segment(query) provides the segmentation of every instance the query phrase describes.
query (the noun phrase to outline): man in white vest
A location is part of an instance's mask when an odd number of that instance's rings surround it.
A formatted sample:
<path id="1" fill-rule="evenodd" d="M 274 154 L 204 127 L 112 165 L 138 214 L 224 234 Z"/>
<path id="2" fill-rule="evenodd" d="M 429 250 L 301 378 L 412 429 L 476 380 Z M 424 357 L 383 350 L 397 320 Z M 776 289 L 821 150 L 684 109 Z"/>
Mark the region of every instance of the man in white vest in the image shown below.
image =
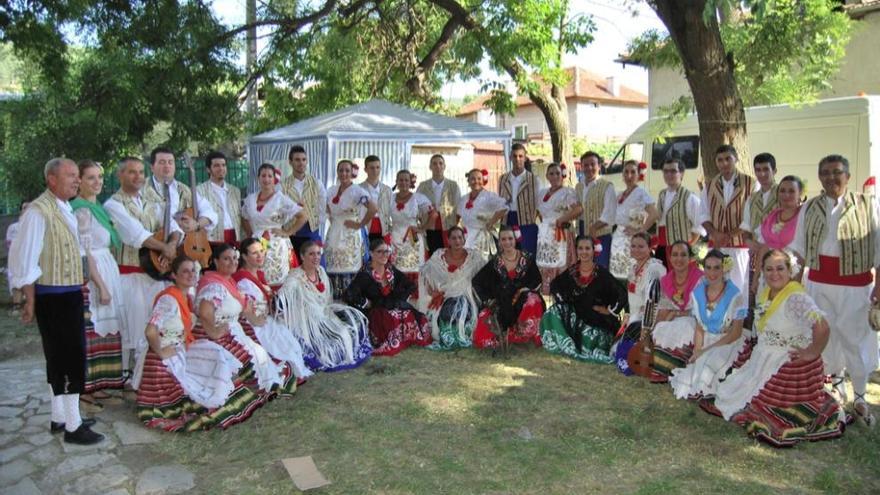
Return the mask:
<path id="1" fill-rule="evenodd" d="M 430 169 L 432 173 L 432 178 L 421 182 L 416 191 L 430 199 L 434 208 L 426 234 L 426 240 L 429 252 L 433 254 L 436 250 L 446 246 L 446 231 L 458 223 L 456 209 L 461 196 L 459 186 L 455 181 L 445 178 L 445 160 L 442 155 L 436 154 L 430 158 Z"/>
<path id="2" fill-rule="evenodd" d="M 209 179 L 197 187 L 198 197 L 205 199 L 217 214 L 218 222 L 208 232 L 208 238 L 212 245 L 224 243 L 234 246 L 242 240 L 241 221 L 241 192 L 237 187 L 226 182 L 227 170 L 227 160 L 225 155 L 218 151 L 210 151 L 205 159 L 205 165 L 209 174 Z"/>
<path id="3" fill-rule="evenodd" d="M 538 185 L 534 174 L 526 169 L 526 150 L 524 145 L 517 143 L 512 146 L 510 157 L 512 170 L 501 175 L 499 179 L 498 194 L 507 201 L 509 209 L 503 224 L 513 227 L 515 232 L 519 232 L 517 239 L 522 249 L 535 257 L 537 250 L 538 227 L 536 223 L 537 211 L 537 197 Z"/>
<path id="4" fill-rule="evenodd" d="M 393 193 L 390 187 L 380 181 L 381 173 L 381 163 L 379 157 L 374 155 L 370 155 L 363 160 L 367 176 L 364 182 L 359 185 L 370 194 L 370 199 L 377 205 L 378 210 L 368 226 L 368 233 L 370 240 L 379 239 L 383 238 L 385 234 L 390 234 L 391 230 L 391 205 Z"/>
<path id="5" fill-rule="evenodd" d="M 68 200 L 76 196 L 80 182 L 78 169 L 74 161 L 64 158 L 54 158 L 46 163 L 43 171 L 48 189 L 34 200 L 21 216 L 19 232 L 11 246 L 10 258 L 16 261 L 10 265 L 10 276 L 13 288 L 20 289 L 25 297 L 21 321 L 28 325 L 36 318 L 43 346 L 47 378 L 52 393 L 50 429 L 52 433 L 64 431 L 64 442 L 88 445 L 103 441 L 103 436 L 89 429 L 95 420 L 86 423 L 81 417 L 79 407 L 79 395 L 84 392 L 86 363 L 85 334 L 82 287 L 84 280 L 83 257 L 78 236 L 77 222 Z"/>
<path id="6" fill-rule="evenodd" d="M 870 329 L 867 316 L 872 302 L 880 296 L 880 285 L 875 284 L 880 268 L 880 208 L 875 198 L 846 190 L 850 177 L 848 160 L 840 155 L 828 155 L 819 162 L 819 178 L 824 191 L 808 201 L 800 208 L 795 236 L 790 248 L 802 258 L 803 264 L 810 269 L 803 285 L 825 315 L 831 331 L 828 344 L 822 354 L 826 372 L 835 376 L 834 385 L 844 404 L 846 400 L 844 372 L 849 374 L 854 394 L 853 412 L 870 426 L 874 420 L 869 410 L 865 395 L 869 375 L 878 368 L 878 334 Z"/>
<path id="7" fill-rule="evenodd" d="M 153 234 L 162 229 L 164 223 L 163 206 L 144 190 L 144 164 L 139 158 L 127 157 L 120 161 L 117 172 L 121 188 L 103 204 L 119 234 L 123 245 L 114 252 L 121 276 L 123 325 L 122 332 L 122 363 L 125 371 L 132 371 L 132 357 L 138 352 L 148 350 L 144 332 L 155 297 L 168 283 L 155 279 L 146 274 L 141 262 L 140 249 L 146 248 L 160 252 L 168 263 L 176 256 L 178 245 L 182 238 L 182 231 L 172 217 L 167 243 L 154 238 Z"/>
<path id="8" fill-rule="evenodd" d="M 291 147 L 288 156 L 289 163 L 293 173 L 282 181 L 282 191 L 295 202 L 307 209 L 308 213 L 308 222 L 291 237 L 294 251 L 299 255 L 299 251 L 302 244 L 309 240 L 321 242 L 320 230 L 324 223 L 327 213 L 326 187 L 307 172 L 308 158 L 303 146 L 296 145 Z M 284 227 L 290 228 L 292 223 Z"/>

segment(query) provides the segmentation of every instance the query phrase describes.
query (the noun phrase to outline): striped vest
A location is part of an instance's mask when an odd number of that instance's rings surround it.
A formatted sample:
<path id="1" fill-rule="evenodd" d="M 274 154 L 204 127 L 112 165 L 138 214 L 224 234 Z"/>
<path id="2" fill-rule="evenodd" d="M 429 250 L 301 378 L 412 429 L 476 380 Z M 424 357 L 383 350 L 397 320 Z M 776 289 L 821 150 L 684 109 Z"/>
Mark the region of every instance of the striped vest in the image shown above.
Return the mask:
<path id="1" fill-rule="evenodd" d="M 585 229 L 594 223 L 599 220 L 605 207 L 605 198 L 606 192 L 609 187 L 613 187 L 611 183 L 601 178 L 594 179 L 595 184 L 588 190 L 586 197 L 582 201 L 583 210 L 582 219 Z M 610 235 L 612 231 L 612 226 L 608 225 L 598 232 L 598 236 Z M 583 197 L 584 183 L 578 183 L 576 187 L 576 192 L 579 199 Z"/>
<path id="2" fill-rule="evenodd" d="M 687 213 L 687 202 L 692 192 L 683 187 L 679 187 L 677 194 L 670 205 L 668 210 L 664 212 L 665 199 L 669 189 L 665 189 L 660 192 L 658 200 L 658 206 L 660 217 L 664 219 L 667 237 L 665 241 L 667 246 L 679 241 L 688 241 L 693 228 L 693 224 Z"/>
<path id="3" fill-rule="evenodd" d="M 82 285 L 84 281 L 82 258 L 80 254 L 78 237 L 70 230 L 56 201 L 54 194 L 47 190 L 31 203 L 31 207 L 35 207 L 46 220 L 46 229 L 42 247 L 39 258 L 39 265 L 42 273 L 35 284 L 51 286 L 71 286 Z"/>
<path id="4" fill-rule="evenodd" d="M 774 210 L 778 205 L 778 199 L 777 194 L 778 184 L 773 184 L 770 189 L 766 205 L 763 199 L 764 195 L 762 190 L 753 194 L 749 200 L 749 207 L 750 213 L 749 224 L 753 233 L 757 232 L 770 212 Z"/>
<path id="5" fill-rule="evenodd" d="M 840 268 L 840 275 L 851 275 L 864 273 L 871 270 L 874 258 L 874 250 L 872 226 L 873 222 L 873 210 L 870 197 L 859 193 L 847 192 L 843 199 L 845 203 L 843 212 L 840 219 L 836 235 L 841 247 Z M 828 207 L 823 194 L 809 200 L 805 206 L 804 222 L 806 262 L 811 269 L 819 269 L 819 247 L 825 238 Z"/>
<path id="6" fill-rule="evenodd" d="M 723 180 L 720 174 L 711 181 L 708 187 L 708 193 L 709 209 L 711 222 L 715 229 L 727 233 L 737 232 L 742 221 L 745 205 L 752 193 L 755 179 L 749 175 L 738 173 L 736 176 L 733 194 L 729 203 L 725 203 L 723 189 Z M 740 234 L 731 235 L 731 246 L 738 247 L 744 245 L 744 240 Z"/>
<path id="7" fill-rule="evenodd" d="M 519 189 L 517 193 L 517 217 L 520 225 L 530 225 L 535 224 L 537 211 L 535 202 L 537 186 L 534 174 L 526 170 L 522 173 L 526 175 L 521 179 Z M 512 171 L 502 174 L 499 180 L 499 194 L 510 206 L 512 198 L 512 187 L 511 180 L 513 176 Z M 503 223 L 506 224 L 506 216 Z"/>
<path id="8" fill-rule="evenodd" d="M 316 179 L 307 173 L 305 176 L 303 189 L 301 195 L 294 185 L 296 178 L 292 175 L 286 178 L 282 183 L 282 191 L 297 204 L 305 206 L 308 212 L 308 220 L 310 231 L 317 231 L 320 227 L 319 220 L 321 217 L 321 212 L 327 205 L 318 205 L 318 187 Z"/>
<path id="9" fill-rule="evenodd" d="M 156 232 L 162 227 L 163 221 L 158 215 L 157 211 L 163 211 L 165 208 L 158 208 L 156 203 L 152 196 L 145 193 L 141 195 L 141 201 L 143 204 L 143 210 L 141 210 L 130 196 L 125 194 L 121 189 L 111 196 L 112 199 L 122 204 L 128 214 L 139 222 L 147 231 Z M 114 253 L 116 260 L 119 265 L 135 266 L 140 266 L 139 253 L 140 246 L 131 246 L 124 243 L 121 248 L 114 249 Z"/>
<path id="10" fill-rule="evenodd" d="M 207 201 L 218 215 L 218 221 L 208 233 L 209 241 L 214 242 L 223 242 L 224 238 L 223 231 L 223 213 L 224 209 L 220 202 L 225 201 L 236 235 L 236 239 L 242 240 L 241 221 L 241 194 L 239 189 L 232 184 L 226 183 L 227 193 L 225 198 L 218 198 L 210 180 L 196 186 L 199 195 Z"/>
<path id="11" fill-rule="evenodd" d="M 178 210 L 171 212 L 172 216 L 185 210 L 192 207 L 192 194 L 189 186 L 175 180 L 178 193 Z M 162 190 L 157 190 L 154 182 L 151 177 L 147 182 L 147 185 L 142 193 L 143 199 L 149 199 L 149 201 L 159 204 L 164 212 L 165 202 Z"/>

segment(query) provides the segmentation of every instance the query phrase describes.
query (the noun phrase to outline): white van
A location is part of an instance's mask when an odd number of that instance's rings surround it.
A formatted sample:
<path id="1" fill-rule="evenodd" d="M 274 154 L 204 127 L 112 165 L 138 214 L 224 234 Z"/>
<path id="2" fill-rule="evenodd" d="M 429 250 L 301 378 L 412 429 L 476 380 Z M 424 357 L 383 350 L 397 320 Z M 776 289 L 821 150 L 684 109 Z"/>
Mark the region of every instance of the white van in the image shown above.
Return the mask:
<path id="1" fill-rule="evenodd" d="M 796 175 L 805 181 L 808 196 L 813 196 L 821 191 L 818 175 L 818 161 L 829 154 L 841 154 L 849 160 L 851 177 L 849 185 L 850 190 L 860 192 L 867 178 L 880 175 L 880 96 L 873 95 L 822 100 L 812 105 L 799 106 L 779 105 L 752 107 L 746 109 L 747 131 L 751 156 L 740 156 L 740 161 L 750 171 L 752 156 L 762 152 L 770 152 L 777 160 L 777 181 L 786 175 Z M 673 155 L 682 158 L 686 165 L 684 185 L 693 191 L 699 191 L 697 182 L 701 177 L 698 127 L 696 115 L 691 114 L 676 126 L 663 140 L 653 133 L 656 119 L 647 120 L 629 137 L 605 170 L 606 178 L 614 183 L 617 190 L 624 188 L 621 172 L 623 162 L 632 159 L 645 162 L 648 166 L 643 185 L 655 198 L 665 186 L 662 174 L 662 162 Z"/>

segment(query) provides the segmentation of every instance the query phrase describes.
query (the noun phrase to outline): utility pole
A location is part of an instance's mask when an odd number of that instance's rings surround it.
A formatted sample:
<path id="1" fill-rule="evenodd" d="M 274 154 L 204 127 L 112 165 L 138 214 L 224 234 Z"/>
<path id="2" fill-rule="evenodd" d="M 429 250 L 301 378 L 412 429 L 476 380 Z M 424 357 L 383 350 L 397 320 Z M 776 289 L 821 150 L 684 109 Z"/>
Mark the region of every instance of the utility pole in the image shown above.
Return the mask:
<path id="1" fill-rule="evenodd" d="M 246 62 L 247 76 L 251 78 L 254 72 L 257 58 L 257 29 L 255 25 L 256 19 L 256 0 L 246 0 L 246 25 L 252 26 L 247 30 L 246 47 Z M 257 80 L 253 79 L 248 86 L 246 98 L 246 111 L 251 118 L 256 117 L 258 109 Z"/>

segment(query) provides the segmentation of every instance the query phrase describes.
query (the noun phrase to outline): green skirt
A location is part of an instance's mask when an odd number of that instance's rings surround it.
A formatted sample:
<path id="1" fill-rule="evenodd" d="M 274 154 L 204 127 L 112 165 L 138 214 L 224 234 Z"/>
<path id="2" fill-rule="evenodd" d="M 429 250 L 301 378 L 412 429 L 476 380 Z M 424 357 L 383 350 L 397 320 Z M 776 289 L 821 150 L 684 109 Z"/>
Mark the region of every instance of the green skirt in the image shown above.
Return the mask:
<path id="1" fill-rule="evenodd" d="M 572 307 L 564 303 L 556 303 L 543 315 L 540 325 L 541 339 L 544 349 L 552 353 L 564 355 L 577 360 L 596 363 L 609 364 L 614 363 L 614 358 L 610 353 L 613 337 L 610 333 L 600 328 L 589 325 L 579 319 Z M 567 327 L 582 335 L 582 346 L 579 352 L 574 341 L 570 336 Z"/>
<path id="2" fill-rule="evenodd" d="M 467 298 L 461 296 L 446 299 L 439 310 L 439 314 L 434 315 L 434 310 L 429 311 L 428 316 L 430 321 L 436 317 L 438 336 L 427 349 L 444 351 L 472 347 L 473 333 L 477 323 L 477 312 L 471 307 Z"/>

